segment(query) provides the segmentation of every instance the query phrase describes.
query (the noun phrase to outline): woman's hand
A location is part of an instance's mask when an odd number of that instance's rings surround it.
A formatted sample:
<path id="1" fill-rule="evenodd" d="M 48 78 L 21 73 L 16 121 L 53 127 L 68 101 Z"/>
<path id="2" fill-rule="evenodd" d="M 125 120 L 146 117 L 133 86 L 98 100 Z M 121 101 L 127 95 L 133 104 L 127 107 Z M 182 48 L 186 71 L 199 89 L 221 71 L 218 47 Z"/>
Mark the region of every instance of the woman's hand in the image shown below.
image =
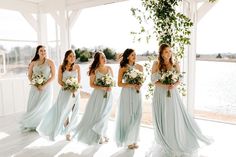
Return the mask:
<path id="1" fill-rule="evenodd" d="M 136 84 L 135 87 L 136 90 L 140 90 L 140 89 L 142 85 L 140 84 Z"/>
<path id="2" fill-rule="evenodd" d="M 77 92 L 77 90 L 70 90 L 71 93 L 73 93 Z"/>
<path id="3" fill-rule="evenodd" d="M 134 84 L 127 84 L 126 86 L 127 88 L 131 88 L 136 89 L 136 85 Z"/>
<path id="4" fill-rule="evenodd" d="M 107 91 L 111 91 L 112 88 L 110 87 L 101 87 L 102 90 Z"/>
<path id="5" fill-rule="evenodd" d="M 155 85 L 169 90 L 174 89 L 178 84 L 179 83 L 171 84 L 167 84 L 169 85 L 161 83 L 158 81 Z"/>
<path id="6" fill-rule="evenodd" d="M 39 91 L 40 91 L 44 90 L 46 86 L 44 85 L 40 85 L 37 87 Z"/>
<path id="7" fill-rule="evenodd" d="M 105 91 L 111 91 L 113 89 L 111 87 L 107 87 L 107 90 Z"/>
<path id="8" fill-rule="evenodd" d="M 167 85 L 167 88 L 170 90 L 175 88 L 175 84 L 170 84 L 172 85 Z"/>

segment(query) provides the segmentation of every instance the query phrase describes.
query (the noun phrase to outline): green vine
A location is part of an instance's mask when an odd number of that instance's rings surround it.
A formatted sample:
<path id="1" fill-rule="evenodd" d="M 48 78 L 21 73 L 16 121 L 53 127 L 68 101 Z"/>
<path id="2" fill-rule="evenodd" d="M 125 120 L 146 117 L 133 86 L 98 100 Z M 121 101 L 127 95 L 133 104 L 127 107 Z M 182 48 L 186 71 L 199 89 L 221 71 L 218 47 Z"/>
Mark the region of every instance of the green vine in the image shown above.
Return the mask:
<path id="1" fill-rule="evenodd" d="M 210 0 L 208 1 L 212 3 L 218 1 L 216 0 Z"/>
<path id="2" fill-rule="evenodd" d="M 142 9 L 136 8 L 131 9 L 132 13 L 136 18 L 141 26 L 140 32 L 131 32 L 131 34 L 136 35 L 133 37 L 138 37 L 137 41 L 141 41 L 143 34 L 145 34 L 147 43 L 153 35 L 157 41 L 159 41 L 159 45 L 163 43 L 167 43 L 173 47 L 176 53 L 176 59 L 181 59 L 184 54 L 184 46 L 190 44 L 190 40 L 189 36 L 191 32 L 191 27 L 194 25 L 188 17 L 181 13 L 176 11 L 176 9 L 179 5 L 182 0 L 141 0 L 143 8 Z M 151 25 L 152 27 L 147 27 Z"/>
<path id="3" fill-rule="evenodd" d="M 174 56 L 175 61 L 179 61 L 183 58 L 186 45 L 190 45 L 190 40 L 191 28 L 193 25 L 191 19 L 182 13 L 177 11 L 177 9 L 182 1 L 183 0 L 141 0 L 142 6 L 141 8 L 130 8 L 133 15 L 138 21 L 141 26 L 139 32 L 131 32 L 132 35 L 134 35 L 134 40 L 140 41 L 144 39 L 147 43 L 152 38 L 159 42 L 158 44 L 166 43 L 170 45 L 175 53 Z M 148 86 L 149 88 L 148 92 L 145 96 L 148 98 L 153 95 L 154 87 L 150 82 Z M 150 58 L 148 63 L 145 63 L 144 67 L 148 71 L 148 75 L 150 75 L 151 66 L 150 65 L 153 58 Z M 183 83 L 179 88 L 180 92 L 181 90 L 182 95 L 186 95 L 186 90 Z M 217 0 L 209 0 L 209 2 L 213 2 Z"/>

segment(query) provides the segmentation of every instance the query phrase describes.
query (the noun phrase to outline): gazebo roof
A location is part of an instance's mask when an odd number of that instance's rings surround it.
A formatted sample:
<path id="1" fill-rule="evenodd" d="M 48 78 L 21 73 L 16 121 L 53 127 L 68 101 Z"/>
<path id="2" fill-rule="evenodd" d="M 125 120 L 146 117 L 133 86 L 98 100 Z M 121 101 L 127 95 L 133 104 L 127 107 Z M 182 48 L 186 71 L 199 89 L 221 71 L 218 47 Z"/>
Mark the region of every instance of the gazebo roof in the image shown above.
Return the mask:
<path id="1" fill-rule="evenodd" d="M 22 11 L 30 13 L 36 13 L 39 11 L 45 13 L 53 11 L 58 10 L 64 9 L 69 11 L 70 10 L 80 10 L 84 8 L 92 7 L 102 5 L 119 2 L 124 1 L 128 1 L 126 0 L 7 0 L 5 1 L 0 1 L 0 8 L 5 9 L 20 11 Z"/>

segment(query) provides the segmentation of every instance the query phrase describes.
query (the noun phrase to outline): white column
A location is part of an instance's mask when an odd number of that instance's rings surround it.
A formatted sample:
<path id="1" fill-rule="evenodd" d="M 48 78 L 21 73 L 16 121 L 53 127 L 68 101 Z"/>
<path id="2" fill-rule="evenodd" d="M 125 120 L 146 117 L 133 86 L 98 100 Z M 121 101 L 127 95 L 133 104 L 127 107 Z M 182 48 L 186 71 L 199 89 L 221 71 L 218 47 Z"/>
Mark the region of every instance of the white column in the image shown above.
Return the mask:
<path id="1" fill-rule="evenodd" d="M 55 21 L 59 27 L 59 31 L 58 29 L 59 35 L 58 33 L 60 40 L 59 56 L 60 62 L 63 60 L 64 54 L 67 50 L 71 48 L 71 30 L 80 13 L 80 11 L 76 10 L 77 11 L 72 11 L 70 15 L 69 14 L 69 13 L 64 6 L 62 0 L 60 6 L 61 6 L 59 11 L 57 12 L 51 12 L 51 14 Z"/>
<path id="2" fill-rule="evenodd" d="M 66 1 L 64 0 L 59 0 L 56 2 L 57 7 L 56 10 L 54 10 L 50 11 L 50 13 L 54 19 L 58 27 L 58 37 L 60 41 L 59 47 L 58 57 L 58 63 L 61 63 L 63 59 L 64 55 L 64 54 L 70 47 L 70 41 L 69 26 L 69 22 L 68 11 L 66 9 Z"/>
<path id="3" fill-rule="evenodd" d="M 47 47 L 48 46 L 47 42 L 48 42 L 47 25 L 47 16 L 46 14 L 41 12 L 39 7 L 39 10 L 37 14 L 38 30 L 37 34 L 38 36 L 38 44 L 41 44 Z"/>
<path id="4" fill-rule="evenodd" d="M 197 16 L 196 18 L 197 12 L 197 4 L 195 1 L 191 1 L 190 5 L 189 6 L 189 16 L 194 24 L 192 28 L 191 29 L 191 37 L 190 39 L 191 45 L 188 46 L 188 68 L 187 72 L 188 76 L 187 79 L 187 110 L 191 113 L 193 113 L 195 100 L 195 75 L 196 69 L 195 65 L 196 61 L 196 41 L 197 23 Z"/>
<path id="5" fill-rule="evenodd" d="M 70 40 L 69 23 L 68 12 L 67 12 L 64 7 L 64 9 L 59 10 L 59 18 L 60 16 L 59 21 L 60 19 L 59 24 L 60 40 L 61 41 L 60 44 L 61 56 L 61 60 L 63 59 L 65 51 L 66 52 L 69 48 L 70 50 Z"/>

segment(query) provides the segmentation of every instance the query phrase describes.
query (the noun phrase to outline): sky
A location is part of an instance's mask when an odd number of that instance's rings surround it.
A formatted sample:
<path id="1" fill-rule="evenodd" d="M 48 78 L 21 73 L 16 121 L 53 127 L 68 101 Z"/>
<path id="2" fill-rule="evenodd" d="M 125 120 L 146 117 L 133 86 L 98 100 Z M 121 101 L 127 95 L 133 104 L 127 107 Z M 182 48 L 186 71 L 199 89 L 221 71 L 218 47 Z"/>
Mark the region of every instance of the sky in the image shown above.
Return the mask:
<path id="1" fill-rule="evenodd" d="M 138 6 L 137 1 L 139 0 L 130 0 L 130 1 L 115 3 L 107 5 L 84 9 L 81 13 L 72 30 L 71 40 L 73 45 L 77 47 L 87 47 L 92 48 L 99 45 L 109 46 L 122 53 L 128 47 L 135 49 L 137 53 L 142 53 L 147 50 L 152 51 L 157 50 L 156 41 L 152 41 L 148 44 L 144 42 L 143 43 L 133 42 L 133 38 L 130 34 L 131 31 L 138 30 L 139 26 L 136 19 L 131 14 L 130 8 L 133 6 Z M 210 54 L 222 52 L 227 52 L 236 53 L 235 39 L 236 33 L 236 22 L 235 18 L 236 12 L 235 8 L 236 4 L 236 0 L 218 0 L 215 6 L 201 19 L 197 25 L 197 53 L 204 54 Z M 38 40 L 35 32 L 22 16 L 17 12 L 0 9 L 0 44 L 6 45 L 10 46 L 9 42 L 2 42 L 1 39 L 33 40 Z M 55 39 L 55 25 L 52 21 L 52 19 L 49 15 L 48 22 L 48 39 L 51 40 Z M 18 42 L 14 42 L 14 45 L 21 44 Z"/>

